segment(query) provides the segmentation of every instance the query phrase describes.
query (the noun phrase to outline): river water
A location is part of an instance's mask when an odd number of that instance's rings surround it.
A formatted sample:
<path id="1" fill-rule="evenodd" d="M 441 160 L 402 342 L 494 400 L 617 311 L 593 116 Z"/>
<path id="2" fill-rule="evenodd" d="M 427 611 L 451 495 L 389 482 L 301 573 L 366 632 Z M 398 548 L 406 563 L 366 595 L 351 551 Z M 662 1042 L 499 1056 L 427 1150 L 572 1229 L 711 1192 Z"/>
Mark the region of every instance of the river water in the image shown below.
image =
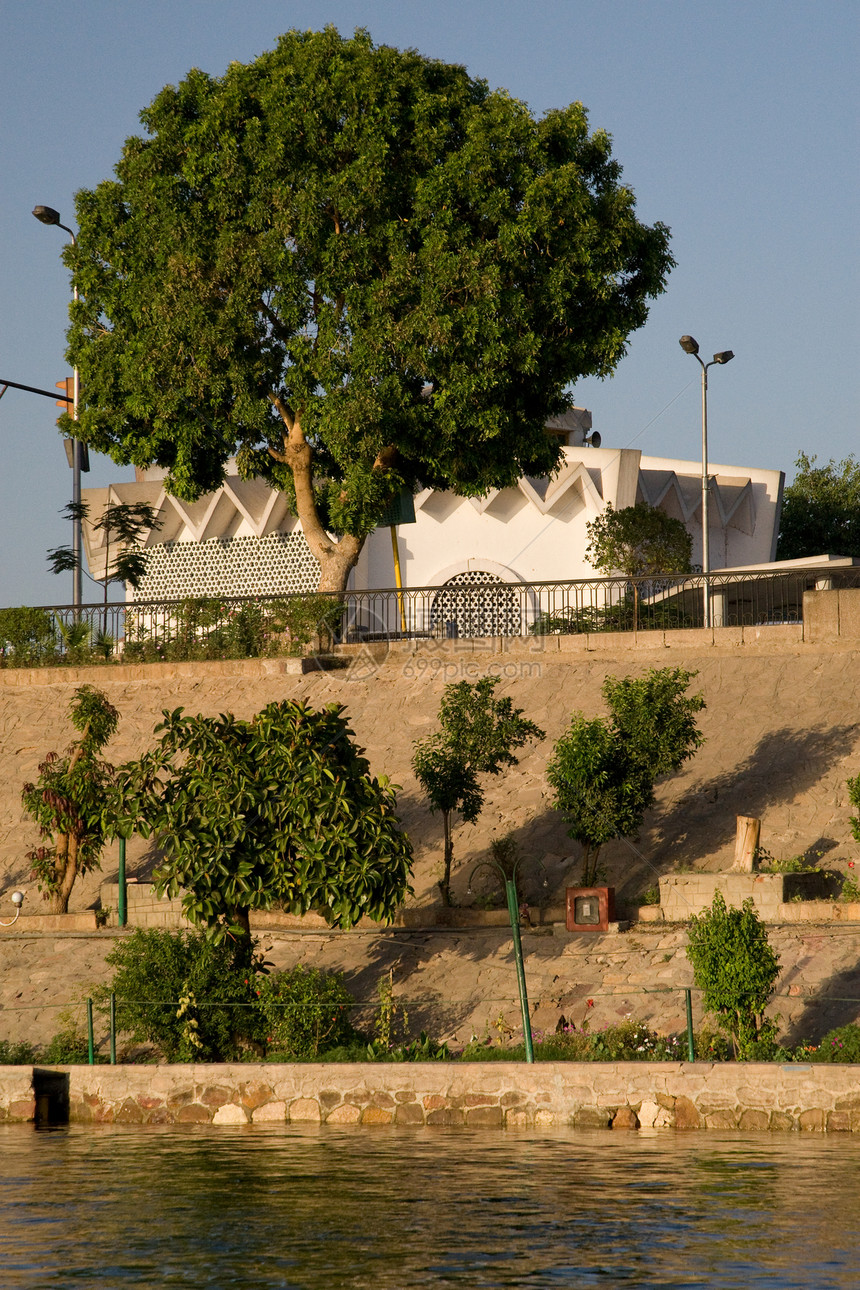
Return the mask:
<path id="1" fill-rule="evenodd" d="M 413 1287 L 755 1287 L 853 1290 L 860 1285 L 860 1140 L 845 1136 L 648 1132 L 530 1132 L 328 1127 L 169 1128 L 0 1126 L 0 1286 L 5 1287 L 208 1287 L 409 1290 Z"/>

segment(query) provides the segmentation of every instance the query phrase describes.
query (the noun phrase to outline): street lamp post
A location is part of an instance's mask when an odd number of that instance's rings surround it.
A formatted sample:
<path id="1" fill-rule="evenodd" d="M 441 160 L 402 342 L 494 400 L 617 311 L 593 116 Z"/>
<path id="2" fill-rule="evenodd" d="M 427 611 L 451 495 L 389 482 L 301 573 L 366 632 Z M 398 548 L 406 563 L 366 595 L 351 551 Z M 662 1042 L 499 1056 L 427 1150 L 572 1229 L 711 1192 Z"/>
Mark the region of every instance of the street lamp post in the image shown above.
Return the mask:
<path id="1" fill-rule="evenodd" d="M 72 522 L 73 526 L 73 539 L 72 546 L 75 563 L 73 574 L 73 605 L 78 608 L 82 603 L 82 538 L 81 497 L 82 443 L 76 436 L 72 441 L 73 493 L 74 513 Z M 73 245 L 76 245 L 76 238 L 73 230 L 61 222 L 59 212 L 50 207 L 37 205 L 31 213 L 43 224 L 58 227 L 69 233 Z M 73 395 L 72 416 L 76 423 L 78 419 L 79 385 L 79 374 L 77 366 L 73 370 Z M 73 290 L 74 302 L 78 301 L 78 291 L 76 285 Z"/>
<path id="2" fill-rule="evenodd" d="M 709 533 L 709 488 L 707 442 L 707 408 L 708 368 L 715 364 L 724 364 L 729 362 L 735 357 L 731 350 L 715 353 L 711 362 L 706 364 L 699 355 L 699 344 L 690 334 L 680 337 L 679 343 L 684 352 L 695 357 L 702 367 L 702 556 L 704 628 L 711 628 L 710 577 Z"/>

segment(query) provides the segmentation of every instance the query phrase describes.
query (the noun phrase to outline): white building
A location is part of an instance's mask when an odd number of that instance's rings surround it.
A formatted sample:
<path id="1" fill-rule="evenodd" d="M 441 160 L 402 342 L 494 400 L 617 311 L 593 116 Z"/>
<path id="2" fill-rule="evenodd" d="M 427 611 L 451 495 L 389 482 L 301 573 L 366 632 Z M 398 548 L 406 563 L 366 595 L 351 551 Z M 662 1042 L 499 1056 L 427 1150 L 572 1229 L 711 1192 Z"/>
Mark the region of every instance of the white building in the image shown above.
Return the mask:
<path id="1" fill-rule="evenodd" d="M 466 499 L 449 492 L 426 490 L 415 496 L 415 523 L 398 525 L 397 534 L 403 587 L 411 588 L 498 580 L 511 584 L 595 578 L 595 571 L 586 559 L 586 524 L 600 515 L 608 503 L 618 510 L 642 500 L 683 521 L 693 537 L 693 564 L 701 564 L 702 483 L 700 462 L 645 456 L 639 450 L 593 447 L 590 412 L 573 409 L 547 429 L 563 440 L 563 463 L 554 479 L 521 478 L 516 487 L 495 491 L 480 499 Z M 261 595 L 315 590 L 318 567 L 284 498 L 260 480 L 243 481 L 231 472 L 220 490 L 189 504 L 165 493 L 162 470 L 138 472 L 138 481 L 83 492 L 94 520 L 108 502 L 147 502 L 155 508 L 162 525 L 143 539 L 150 556 L 149 569 L 133 598 L 158 599 L 200 595 Z M 774 560 L 784 477 L 781 471 L 743 466 L 710 465 L 710 561 L 712 570 L 766 564 Z M 386 527 L 370 535 L 350 582 L 352 590 L 395 586 L 391 534 Z M 85 527 L 86 554 L 93 577 L 103 577 L 107 556 L 104 534 Z"/>

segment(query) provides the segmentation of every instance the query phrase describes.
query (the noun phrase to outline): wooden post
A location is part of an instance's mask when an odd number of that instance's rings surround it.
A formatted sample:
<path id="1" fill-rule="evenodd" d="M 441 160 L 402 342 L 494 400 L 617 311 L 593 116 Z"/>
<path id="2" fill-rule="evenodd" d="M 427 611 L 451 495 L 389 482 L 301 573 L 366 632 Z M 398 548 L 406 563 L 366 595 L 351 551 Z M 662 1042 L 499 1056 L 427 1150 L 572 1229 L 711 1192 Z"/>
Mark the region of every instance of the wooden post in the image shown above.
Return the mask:
<path id="1" fill-rule="evenodd" d="M 761 820 L 753 817 L 736 816 L 736 838 L 734 862 L 732 866 L 732 872 L 752 872 L 754 868 L 755 853 L 759 845 L 761 828 Z"/>

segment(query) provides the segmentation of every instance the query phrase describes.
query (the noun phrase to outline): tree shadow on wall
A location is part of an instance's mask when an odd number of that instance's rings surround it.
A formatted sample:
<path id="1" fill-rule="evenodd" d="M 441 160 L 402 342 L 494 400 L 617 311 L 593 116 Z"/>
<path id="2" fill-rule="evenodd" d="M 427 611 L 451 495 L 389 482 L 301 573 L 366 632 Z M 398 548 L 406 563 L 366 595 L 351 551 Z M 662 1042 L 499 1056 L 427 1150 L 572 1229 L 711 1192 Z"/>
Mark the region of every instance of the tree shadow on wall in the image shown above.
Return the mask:
<path id="1" fill-rule="evenodd" d="M 860 962 L 835 974 L 822 983 L 814 996 L 805 1000 L 802 1012 L 793 1020 L 782 1041 L 788 1047 L 806 1041 L 817 1044 L 828 1031 L 860 1020 Z M 780 986 L 791 984 L 789 976 Z"/>
<path id="2" fill-rule="evenodd" d="M 737 815 L 761 817 L 767 809 L 805 793 L 818 783 L 831 766 L 845 756 L 858 740 L 858 725 L 847 725 L 803 730 L 785 728 L 767 733 L 747 758 L 731 769 L 700 784 L 677 800 L 666 810 L 652 812 L 646 821 L 646 830 L 652 834 L 648 849 L 653 862 L 691 862 L 731 844 L 735 836 Z"/>

